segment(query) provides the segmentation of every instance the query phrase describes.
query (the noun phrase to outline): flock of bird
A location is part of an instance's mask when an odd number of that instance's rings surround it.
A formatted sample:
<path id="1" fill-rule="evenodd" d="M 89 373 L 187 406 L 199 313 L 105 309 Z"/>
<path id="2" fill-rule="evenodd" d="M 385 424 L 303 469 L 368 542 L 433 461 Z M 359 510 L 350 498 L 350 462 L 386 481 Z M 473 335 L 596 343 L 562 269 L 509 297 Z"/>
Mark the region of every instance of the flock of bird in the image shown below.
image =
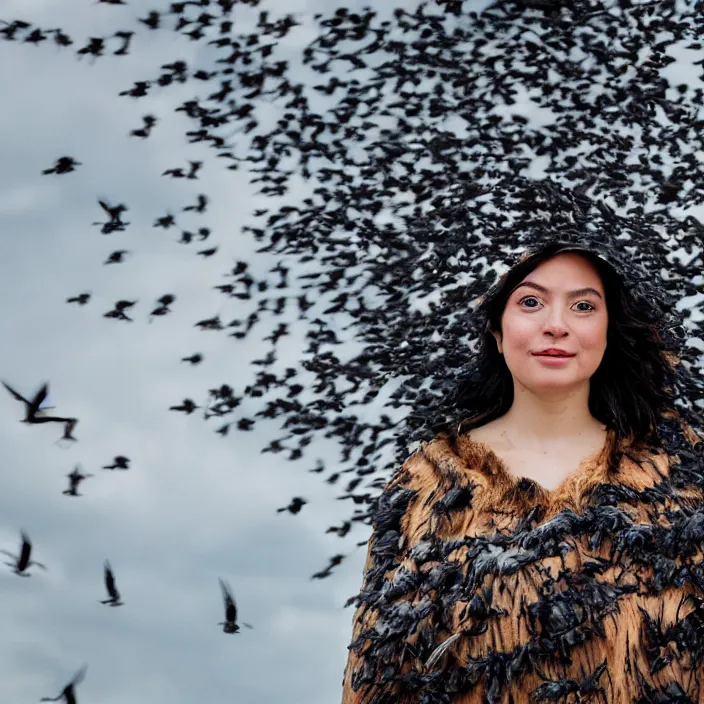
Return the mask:
<path id="1" fill-rule="evenodd" d="M 175 2 L 136 18 L 134 29 L 124 28 L 134 4 L 114 3 L 116 32 L 78 44 L 62 29 L 44 29 L 22 20 L 5 21 L 0 38 L 34 46 L 52 37 L 57 46 L 94 59 L 93 71 L 109 56 L 125 56 L 145 32 L 173 31 L 211 50 L 200 60 L 168 56 L 157 75 L 142 77 L 118 95 L 132 102 L 187 83 L 195 96 L 174 108 L 190 121 L 187 144 L 205 144 L 228 170 L 247 170 L 259 196 L 279 202 L 294 179 L 308 186 L 307 198 L 255 210 L 240 236 L 261 246 L 256 253 L 281 259 L 266 277 L 255 277 L 248 261 L 237 261 L 217 288 L 237 309 L 236 319 L 207 314 L 193 324 L 202 331 L 227 331 L 238 343 L 264 327 L 271 347 L 242 388 L 225 383 L 210 390 L 202 417 L 222 422 L 215 432 L 250 431 L 259 423 L 278 421 L 278 434 L 262 452 L 286 453 L 291 462 L 310 457 L 318 438 L 336 439 L 342 451 L 333 469 L 318 459 L 313 472 L 326 472 L 330 485 L 349 478 L 339 500 L 351 502 L 349 519 L 327 530 L 344 538 L 354 523 L 369 524 L 380 488 L 413 444 L 432 435 L 439 424 L 457 416 L 460 401 L 452 394 L 483 331 L 472 311 L 478 300 L 520 253 L 519 242 L 537 243 L 564 230 L 598 232 L 608 247 L 620 236 L 631 240 L 617 246 L 646 271 L 669 274 L 650 284 L 691 302 L 682 312 L 692 337 L 702 333 L 695 296 L 701 289 L 703 225 L 686 210 L 703 205 L 704 174 L 697 155 L 704 149 L 701 86 L 687 84 L 671 67 L 674 52 L 696 57 L 701 49 L 702 17 L 685 3 L 618 0 L 501 0 L 476 13 L 461 2 L 419 2 L 415 9 L 370 7 L 309 15 L 280 14 L 260 0 Z M 180 213 L 156 214 L 152 227 L 178 233 L 174 241 L 185 247 L 211 238 L 211 228 L 182 226 Z M 117 237 L 128 227 L 128 203 L 97 201 L 107 219 L 93 223 L 103 235 Z M 276 371 L 279 345 L 297 327 L 304 330 L 307 345 L 295 366 Z M 186 157 L 160 176 L 197 182 L 203 163 Z M 127 295 L 102 315 L 120 322 L 134 322 L 138 302 Z M 87 155 L 61 156 L 43 174 L 64 177 L 85 164 Z M 163 118 L 147 113 L 128 137 L 148 140 Z M 178 299 L 169 292 L 157 300 L 147 319 L 168 314 Z M 201 193 L 180 212 L 207 217 L 208 196 Z M 138 253 L 117 248 L 103 262 L 126 267 Z M 683 348 L 683 363 L 697 367 L 701 351 L 696 345 Z M 262 405 L 252 417 L 236 417 L 244 399 Z M 170 408 L 191 415 L 199 405 L 186 398 Z M 351 358 L 337 353 L 352 339 L 363 349 Z M 311 42 L 288 41 L 311 26 L 318 32 Z M 688 392 L 692 404 L 704 400 L 704 387 L 695 384 Z M 92 294 L 84 290 L 66 300 L 85 307 Z M 263 129 L 262 111 L 279 116 L 274 129 Z M 215 244 L 197 253 L 205 258 L 220 254 Z M 327 576 L 342 556 L 336 555 L 318 576 Z M 202 363 L 202 352 L 180 358 L 183 362 Z M 369 413 L 365 407 L 384 399 L 384 410 Z M 700 72 L 702 60 L 692 59 L 692 69 Z"/>
<path id="2" fill-rule="evenodd" d="M 52 407 L 42 405 L 49 395 L 49 383 L 43 383 L 37 392 L 28 400 L 3 381 L 2 384 L 13 397 L 24 404 L 25 416 L 22 422 L 30 424 L 38 424 L 46 422 L 61 422 L 73 429 L 77 423 L 78 419 L 46 415 L 46 411 Z M 5 564 L 13 568 L 13 573 L 21 577 L 31 577 L 30 567 L 38 567 L 47 571 L 46 565 L 32 559 L 33 547 L 31 540 L 25 531 L 21 529 L 20 534 L 21 542 L 18 554 L 14 554 L 4 549 L 0 549 L 0 553 L 13 559 Z M 240 631 L 237 608 L 230 585 L 219 577 L 224 607 L 225 620 L 217 625 L 223 626 L 223 633 L 235 634 Z M 100 601 L 101 604 L 116 607 L 124 605 L 110 562 L 105 559 L 104 568 L 104 583 L 108 598 Z M 75 688 L 84 678 L 88 666 L 83 666 L 56 698 L 44 698 L 39 701 L 58 701 L 63 698 L 66 704 L 76 704 Z M 81 482 L 93 474 L 82 474 L 78 464 L 68 476 L 70 484 L 63 494 L 74 497 L 81 496 L 77 490 Z M 129 457 L 119 455 L 115 457 L 111 463 L 103 466 L 103 470 L 129 470 Z M 69 433 L 64 432 L 62 439 L 78 440 Z M 249 623 L 242 623 L 248 628 L 254 628 Z"/>

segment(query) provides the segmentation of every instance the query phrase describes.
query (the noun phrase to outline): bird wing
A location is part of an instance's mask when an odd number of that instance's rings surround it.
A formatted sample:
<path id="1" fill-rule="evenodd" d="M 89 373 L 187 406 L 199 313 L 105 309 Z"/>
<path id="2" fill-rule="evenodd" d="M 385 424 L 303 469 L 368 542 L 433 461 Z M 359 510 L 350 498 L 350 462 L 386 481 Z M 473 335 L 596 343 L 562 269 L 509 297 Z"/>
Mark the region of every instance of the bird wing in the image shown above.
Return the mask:
<path id="1" fill-rule="evenodd" d="M 116 589 L 114 577 L 108 562 L 106 560 L 105 567 L 105 583 L 107 591 L 111 598 L 115 599 L 119 599 L 119 595 Z"/>
<path id="2" fill-rule="evenodd" d="M 2 384 L 16 400 L 29 404 L 29 401 L 22 396 L 3 381 Z"/>
<path id="3" fill-rule="evenodd" d="M 24 532 L 22 532 L 22 546 L 20 554 L 18 561 L 18 565 L 28 565 L 29 563 L 31 552 L 31 543 Z"/>
<path id="4" fill-rule="evenodd" d="M 235 623 L 237 614 L 236 605 L 232 596 L 228 585 L 221 579 L 219 579 L 225 605 L 226 619 Z"/>
<path id="5" fill-rule="evenodd" d="M 77 671 L 72 680 L 71 683 L 74 686 L 76 686 L 82 682 L 84 678 L 87 671 L 87 664 L 85 664 Z"/>
<path id="6" fill-rule="evenodd" d="M 47 397 L 49 388 L 48 383 L 44 383 L 40 388 L 33 399 L 32 404 L 38 408 L 40 407 L 42 403 Z"/>

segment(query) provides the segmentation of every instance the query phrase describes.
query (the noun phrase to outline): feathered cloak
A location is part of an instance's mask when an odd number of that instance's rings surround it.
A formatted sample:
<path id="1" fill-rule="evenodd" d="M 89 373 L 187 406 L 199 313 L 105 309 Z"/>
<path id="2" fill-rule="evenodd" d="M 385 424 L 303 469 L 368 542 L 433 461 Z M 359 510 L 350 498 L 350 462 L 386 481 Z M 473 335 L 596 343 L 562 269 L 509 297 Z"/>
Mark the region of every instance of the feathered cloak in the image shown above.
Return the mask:
<path id="1" fill-rule="evenodd" d="M 601 702 L 625 704 L 704 702 L 704 573 L 702 557 L 704 538 L 704 443 L 685 423 L 678 431 L 662 426 L 677 454 L 639 448 L 609 431 L 603 450 L 586 459 L 552 492 L 534 482 L 514 477 L 488 446 L 461 435 L 454 443 L 444 434 L 421 446 L 394 475 L 383 492 L 376 511 L 361 591 L 355 599 L 354 634 L 344 678 L 343 704 L 480 703 L 525 704 L 537 702 Z"/>

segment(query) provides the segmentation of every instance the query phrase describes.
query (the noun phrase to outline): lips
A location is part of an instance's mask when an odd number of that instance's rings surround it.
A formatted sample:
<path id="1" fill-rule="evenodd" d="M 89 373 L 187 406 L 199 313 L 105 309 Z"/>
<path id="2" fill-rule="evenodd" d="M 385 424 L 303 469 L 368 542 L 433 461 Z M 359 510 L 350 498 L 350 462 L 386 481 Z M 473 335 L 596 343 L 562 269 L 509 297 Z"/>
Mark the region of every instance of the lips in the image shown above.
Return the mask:
<path id="1" fill-rule="evenodd" d="M 575 356 L 574 354 L 552 353 L 534 353 L 535 356 L 552 357 L 562 358 L 566 358 Z"/>

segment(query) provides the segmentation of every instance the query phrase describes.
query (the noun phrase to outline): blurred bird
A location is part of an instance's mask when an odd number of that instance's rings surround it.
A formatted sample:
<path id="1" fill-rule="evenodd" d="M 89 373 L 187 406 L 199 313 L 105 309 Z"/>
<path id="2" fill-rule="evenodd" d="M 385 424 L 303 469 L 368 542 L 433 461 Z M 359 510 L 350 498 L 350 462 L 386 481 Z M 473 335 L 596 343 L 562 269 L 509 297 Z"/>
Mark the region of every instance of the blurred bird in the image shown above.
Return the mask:
<path id="1" fill-rule="evenodd" d="M 106 265 L 123 262 L 123 258 L 125 254 L 129 253 L 129 250 L 116 250 L 110 254 L 107 260 L 102 264 Z"/>
<path id="2" fill-rule="evenodd" d="M 203 355 L 199 353 L 196 353 L 192 355 L 181 359 L 181 362 L 188 362 L 192 365 L 196 365 L 200 363 L 203 359 Z"/>
<path id="3" fill-rule="evenodd" d="M 311 576 L 311 579 L 323 579 L 329 577 L 332 573 L 332 569 L 340 564 L 346 556 L 341 554 L 337 554 L 330 558 L 329 559 L 329 563 L 327 567 L 321 571 L 316 573 Z"/>
<path id="4" fill-rule="evenodd" d="M 48 406 L 40 408 L 41 404 L 47 397 L 49 388 L 48 383 L 44 383 L 31 401 L 24 398 L 7 384 L 2 382 L 3 386 L 12 394 L 14 398 L 25 403 L 26 409 L 25 418 L 21 421 L 30 424 L 39 424 L 51 422 L 65 422 L 64 433 L 61 439 L 65 439 L 74 441 L 78 440 L 70 434 L 79 420 L 75 418 L 44 415 L 46 411 L 54 407 Z"/>
<path id="5" fill-rule="evenodd" d="M 189 415 L 193 413 L 197 409 L 201 406 L 196 405 L 193 400 L 187 398 L 182 401 L 181 405 L 175 405 L 170 407 L 169 410 L 176 411 L 180 411 L 184 412 Z"/>
<path id="6" fill-rule="evenodd" d="M 289 511 L 291 514 L 295 514 L 299 513 L 303 505 L 309 502 L 304 499 L 300 497 L 294 497 L 291 502 L 288 506 L 277 509 L 277 512 Z"/>
<path id="7" fill-rule="evenodd" d="M 87 669 L 87 665 L 84 665 L 74 676 L 72 680 L 62 691 L 56 698 L 49 698 L 45 697 L 40 700 L 40 702 L 65 700 L 65 704 L 77 704 L 74 688 L 81 683 L 85 676 Z"/>
<path id="8" fill-rule="evenodd" d="M 73 158 L 68 156 L 63 156 L 58 159 L 53 167 L 47 169 L 42 171 L 44 175 L 55 173 L 59 175 L 74 171 L 76 166 L 83 165 Z"/>
<path id="9" fill-rule="evenodd" d="M 90 293 L 82 293 L 77 296 L 71 297 L 66 299 L 66 303 L 76 303 L 82 306 L 88 303 L 90 299 L 91 295 Z"/>
<path id="10" fill-rule="evenodd" d="M 237 623 L 237 610 L 235 602 L 228 585 L 221 579 L 219 579 L 224 601 L 225 609 L 225 615 L 226 621 L 218 624 L 223 626 L 223 632 L 230 634 L 239 633 L 240 627 Z M 241 624 L 251 629 L 254 627 L 246 623 Z"/>
<path id="11" fill-rule="evenodd" d="M 4 550 L 0 550 L 0 553 L 4 554 L 14 559 L 15 563 L 4 563 L 14 568 L 15 574 L 25 577 L 32 576 L 25 571 L 31 566 L 36 566 L 46 570 L 47 568 L 43 564 L 30 560 L 32 545 L 28 537 L 23 530 L 21 533 L 22 544 L 19 556 L 16 556 Z"/>
<path id="12" fill-rule="evenodd" d="M 37 415 L 40 411 L 40 406 L 46 398 L 48 394 L 49 387 L 48 383 L 44 383 L 36 393 L 31 401 L 26 399 L 6 383 L 2 380 L 2 384 L 15 399 L 25 404 L 25 417 L 22 422 L 29 423 L 34 423 L 36 419 Z"/>
<path id="13" fill-rule="evenodd" d="M 146 115 L 142 116 L 143 124 L 142 128 L 135 129 L 130 132 L 130 136 L 134 136 L 144 138 L 142 139 L 146 138 L 150 135 L 153 128 L 157 122 L 157 118 L 152 115 Z"/>
<path id="14" fill-rule="evenodd" d="M 79 469 L 81 465 L 77 464 L 72 472 L 66 475 L 69 478 L 70 482 L 69 488 L 63 491 L 62 494 L 73 496 L 83 496 L 77 491 L 81 482 L 86 478 L 92 477 L 92 474 L 82 474 Z"/>
<path id="15" fill-rule="evenodd" d="M 114 305 L 114 309 L 105 313 L 103 317 L 110 318 L 114 318 L 131 322 L 133 322 L 133 319 L 126 315 L 125 310 L 134 306 L 138 301 L 119 300 Z"/>
<path id="16" fill-rule="evenodd" d="M 102 467 L 102 469 L 113 470 L 117 469 L 126 470 L 129 468 L 130 459 L 125 456 L 115 456 L 112 465 L 107 465 Z"/>
<path id="17" fill-rule="evenodd" d="M 101 225 L 101 234 L 109 234 L 118 231 L 124 231 L 129 222 L 125 222 L 121 219 L 122 213 L 127 211 L 128 207 L 122 203 L 112 207 L 106 200 L 98 199 L 98 202 L 101 207 L 111 218 L 106 222 L 97 221 L 92 223 L 94 225 Z"/>
<path id="18" fill-rule="evenodd" d="M 108 604 L 113 607 L 123 605 L 123 603 L 120 599 L 120 594 L 116 587 L 114 576 L 108 561 L 106 560 L 104 564 L 104 577 L 106 589 L 109 596 L 108 600 L 101 600 L 100 604 Z"/>
<path id="19" fill-rule="evenodd" d="M 186 212 L 191 211 L 201 213 L 205 212 L 208 202 L 208 197 L 204 194 L 199 194 L 197 198 L 197 203 L 194 205 L 184 207 L 182 210 Z"/>

